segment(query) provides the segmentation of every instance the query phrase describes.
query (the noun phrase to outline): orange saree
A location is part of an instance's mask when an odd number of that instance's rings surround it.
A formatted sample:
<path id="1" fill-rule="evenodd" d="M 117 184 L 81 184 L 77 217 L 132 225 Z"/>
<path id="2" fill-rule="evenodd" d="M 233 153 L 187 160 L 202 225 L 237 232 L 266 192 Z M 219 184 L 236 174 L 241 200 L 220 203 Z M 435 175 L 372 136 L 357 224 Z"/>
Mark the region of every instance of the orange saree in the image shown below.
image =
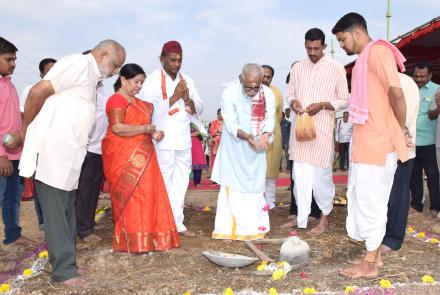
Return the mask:
<path id="1" fill-rule="evenodd" d="M 212 139 L 211 152 L 210 166 L 211 170 L 213 168 L 217 152 L 218 149 L 220 144 L 221 138 L 221 134 L 223 127 L 223 121 L 221 121 L 217 119 L 211 122 L 209 133 L 210 133 Z"/>
<path id="2" fill-rule="evenodd" d="M 132 125 L 151 124 L 151 118 L 153 110 L 152 104 L 136 99 L 134 104 L 130 104 L 122 95 L 117 93 L 109 98 L 107 105 L 107 114 L 109 118 L 109 126 L 102 144 L 104 171 L 108 181 L 110 192 L 113 218 L 115 225 L 112 246 L 115 251 L 140 253 L 145 252 L 166 250 L 181 246 L 164 182 L 161 174 L 151 136 L 147 134 L 141 134 L 130 137 L 119 136 L 112 132 L 111 127 L 118 120 L 123 123 Z M 121 118 L 116 118 L 116 114 L 123 114 Z M 112 111 L 119 109 L 118 113 Z"/>

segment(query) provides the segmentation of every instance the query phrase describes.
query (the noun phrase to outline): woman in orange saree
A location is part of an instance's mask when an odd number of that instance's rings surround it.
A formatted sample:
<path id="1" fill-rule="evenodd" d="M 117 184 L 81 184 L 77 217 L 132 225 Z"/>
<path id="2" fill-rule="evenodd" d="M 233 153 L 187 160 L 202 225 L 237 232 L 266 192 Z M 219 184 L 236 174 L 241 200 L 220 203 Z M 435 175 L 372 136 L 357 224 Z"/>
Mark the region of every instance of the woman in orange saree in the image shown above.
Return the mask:
<path id="1" fill-rule="evenodd" d="M 107 103 L 106 110 L 109 120 L 109 126 L 105 137 L 102 143 L 104 170 L 109 185 L 113 217 L 115 225 L 112 246 L 115 251 L 137 253 L 166 250 L 179 247 L 180 243 L 166 189 L 157 160 L 156 154 L 152 140 L 161 140 L 164 136 L 163 131 L 159 131 L 150 123 L 154 106 L 135 97 L 141 88 L 146 76 L 142 68 L 135 64 L 126 64 L 121 68 L 120 75 L 114 86 L 116 93 L 110 97 Z"/>

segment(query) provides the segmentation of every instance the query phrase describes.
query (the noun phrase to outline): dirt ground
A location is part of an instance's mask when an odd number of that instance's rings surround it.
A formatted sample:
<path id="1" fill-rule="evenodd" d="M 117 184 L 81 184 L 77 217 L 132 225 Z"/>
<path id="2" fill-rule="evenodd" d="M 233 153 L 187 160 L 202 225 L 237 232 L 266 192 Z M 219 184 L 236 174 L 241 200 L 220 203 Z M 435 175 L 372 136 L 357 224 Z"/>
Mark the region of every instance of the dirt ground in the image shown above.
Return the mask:
<path id="1" fill-rule="evenodd" d="M 185 208 L 185 219 L 188 227 L 197 232 L 197 237 L 193 238 L 182 237 L 182 247 L 172 251 L 140 255 L 116 253 L 111 250 L 112 224 L 111 214 L 107 214 L 100 222 L 104 227 L 96 232 L 104 239 L 97 244 L 91 245 L 78 241 L 78 265 L 84 269 L 88 285 L 77 289 L 71 289 L 50 282 L 50 268 L 48 264 L 43 272 L 31 280 L 16 294 L 182 294 L 188 291 L 192 294 L 222 294 L 227 287 L 231 287 L 236 293 L 241 290 L 252 290 L 265 293 L 273 286 L 279 293 L 298 294 L 305 287 L 313 287 L 319 292 L 333 292 L 343 294 L 346 285 L 355 285 L 360 287 L 377 286 L 381 278 L 387 278 L 394 283 L 406 283 L 421 282 L 421 276 L 428 274 L 440 281 L 440 247 L 425 243 L 411 237 L 407 238 L 401 250 L 393 252 L 386 256 L 384 266 L 379 279 L 370 280 L 359 279 L 355 280 L 346 279 L 338 274 L 338 269 L 347 266 L 347 260 L 360 257 L 363 253 L 364 246 L 348 239 L 345 229 L 346 208 L 342 206 L 335 206 L 328 232 L 319 238 L 305 238 L 305 230 L 298 230 L 299 236 L 309 243 L 311 250 L 310 264 L 300 270 L 289 273 L 284 280 L 273 282 L 270 277 L 255 276 L 250 273 L 255 270 L 258 263 L 245 268 L 235 269 L 222 268 L 213 264 L 203 257 L 201 251 L 212 250 L 254 256 L 242 241 L 229 243 L 211 239 L 215 215 L 215 208 L 208 212 L 190 208 Z M 33 202 L 22 202 L 21 219 L 23 234 L 42 243 L 45 236 L 38 229 Z M 429 219 L 426 215 L 411 213 L 409 220 L 409 224 L 420 230 L 440 233 L 440 222 Z M 440 285 L 424 286 L 412 284 L 392 290 L 385 294 L 440 294 Z M 15 268 L 15 260 L 27 255 L 31 250 L 23 247 L 9 247 L 10 255 L 0 259 L 0 273 Z M 288 237 L 289 230 L 281 230 L 277 227 L 284 222 L 289 213 L 288 208 L 282 208 L 281 214 L 271 214 L 271 231 L 270 238 Z M 188 191 L 188 198 L 201 206 L 206 199 L 206 205 L 211 206 L 217 196 L 217 191 Z M 272 258 L 277 259 L 279 246 L 264 246 L 262 250 Z M 290 198 L 286 187 L 277 188 L 277 200 L 286 201 Z M 99 206 L 110 205 L 110 200 L 104 196 L 100 201 Z M 337 195 L 345 195 L 344 186 L 337 186 Z M 300 272 L 306 273 L 308 278 L 300 278 Z M 381 290 L 367 294 L 382 294 Z"/>

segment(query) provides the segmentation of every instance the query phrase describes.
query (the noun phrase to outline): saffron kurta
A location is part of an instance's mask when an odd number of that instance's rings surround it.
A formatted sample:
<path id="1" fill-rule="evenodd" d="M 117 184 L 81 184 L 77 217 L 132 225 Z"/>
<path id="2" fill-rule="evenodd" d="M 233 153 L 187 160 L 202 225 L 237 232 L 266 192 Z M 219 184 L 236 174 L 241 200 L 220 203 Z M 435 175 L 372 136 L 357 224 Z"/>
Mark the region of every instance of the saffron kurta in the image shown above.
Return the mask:
<path id="1" fill-rule="evenodd" d="M 266 151 L 267 169 L 266 178 L 274 179 L 278 177 L 279 171 L 279 167 L 282 155 L 282 148 L 281 127 L 280 123 L 282 118 L 283 110 L 283 99 L 281 91 L 277 88 L 271 85 L 270 88 L 274 94 L 275 98 L 275 121 L 273 135 L 273 142 L 269 146 Z"/>

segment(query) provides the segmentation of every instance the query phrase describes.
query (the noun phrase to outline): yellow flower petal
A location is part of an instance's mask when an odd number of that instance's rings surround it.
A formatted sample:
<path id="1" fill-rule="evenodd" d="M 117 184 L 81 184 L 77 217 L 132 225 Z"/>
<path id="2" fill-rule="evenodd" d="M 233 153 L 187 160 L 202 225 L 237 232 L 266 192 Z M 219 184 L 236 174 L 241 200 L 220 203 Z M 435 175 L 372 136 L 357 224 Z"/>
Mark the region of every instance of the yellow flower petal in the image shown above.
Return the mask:
<path id="1" fill-rule="evenodd" d="M 272 279 L 273 281 L 277 281 L 283 279 L 286 275 L 286 274 L 283 269 L 279 269 L 275 270 L 272 274 Z"/>
<path id="2" fill-rule="evenodd" d="M 33 273 L 32 269 L 26 269 L 23 271 L 23 275 L 26 276 L 31 276 Z"/>
<path id="3" fill-rule="evenodd" d="M 439 240 L 435 238 L 431 238 L 430 241 L 431 244 L 438 244 L 439 242 Z"/>
<path id="4" fill-rule="evenodd" d="M 348 294 L 353 293 L 355 291 L 355 287 L 353 286 L 346 286 L 345 289 L 345 293 Z"/>
<path id="5" fill-rule="evenodd" d="M 192 294 L 188 291 L 186 291 L 186 292 L 181 295 L 190 295 Z"/>
<path id="6" fill-rule="evenodd" d="M 393 286 L 391 282 L 392 281 L 390 281 L 386 279 L 381 279 L 379 283 L 380 287 L 386 289 L 392 288 Z"/>
<path id="7" fill-rule="evenodd" d="M 212 210 L 208 207 L 204 207 L 203 211 L 208 212 Z"/>
<path id="8" fill-rule="evenodd" d="M 40 258 L 47 258 L 48 256 L 48 251 L 46 250 L 42 251 L 38 254 L 39 259 Z"/>
<path id="9" fill-rule="evenodd" d="M 266 264 L 262 264 L 258 266 L 257 269 L 258 271 L 262 271 L 266 270 Z"/>
<path id="10" fill-rule="evenodd" d="M 317 294 L 316 290 L 314 289 L 316 288 L 313 288 L 307 287 L 303 289 L 303 293 L 306 294 Z"/>
<path id="11" fill-rule="evenodd" d="M 428 275 L 424 275 L 422 278 L 422 282 L 425 284 L 431 284 L 435 282 L 434 278 L 432 276 Z"/>
<path id="12" fill-rule="evenodd" d="M 261 264 L 263 265 L 267 265 L 267 261 L 262 261 Z"/>
<path id="13" fill-rule="evenodd" d="M 278 293 L 276 289 L 274 288 L 270 288 L 269 291 L 269 295 L 278 295 Z"/>
<path id="14" fill-rule="evenodd" d="M 234 295 L 234 294 L 233 290 L 229 287 L 224 291 L 224 295 Z"/>
<path id="15" fill-rule="evenodd" d="M 427 235 L 423 232 L 419 232 L 416 236 L 419 238 L 425 238 L 426 236 Z"/>
<path id="16" fill-rule="evenodd" d="M 285 205 L 283 202 L 279 202 L 278 204 L 281 208 L 282 207 Z"/>
<path id="17" fill-rule="evenodd" d="M 10 292 L 11 288 L 10 285 L 5 283 L 6 284 L 1 284 L 0 287 L 0 291 L 1 293 L 5 293 Z"/>

